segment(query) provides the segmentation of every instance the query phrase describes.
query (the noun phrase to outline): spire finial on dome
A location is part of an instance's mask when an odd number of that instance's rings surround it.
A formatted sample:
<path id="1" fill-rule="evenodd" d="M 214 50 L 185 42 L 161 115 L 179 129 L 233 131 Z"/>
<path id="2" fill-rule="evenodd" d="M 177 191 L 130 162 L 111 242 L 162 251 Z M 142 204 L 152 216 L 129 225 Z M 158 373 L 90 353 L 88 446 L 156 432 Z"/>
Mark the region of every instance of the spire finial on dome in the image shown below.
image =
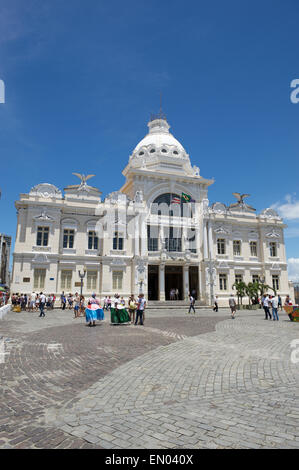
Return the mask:
<path id="1" fill-rule="evenodd" d="M 162 109 L 162 92 L 160 92 L 160 109 L 158 114 L 151 114 L 150 118 L 150 122 L 151 121 L 158 119 L 161 119 L 167 121 L 166 115 L 164 113 Z"/>

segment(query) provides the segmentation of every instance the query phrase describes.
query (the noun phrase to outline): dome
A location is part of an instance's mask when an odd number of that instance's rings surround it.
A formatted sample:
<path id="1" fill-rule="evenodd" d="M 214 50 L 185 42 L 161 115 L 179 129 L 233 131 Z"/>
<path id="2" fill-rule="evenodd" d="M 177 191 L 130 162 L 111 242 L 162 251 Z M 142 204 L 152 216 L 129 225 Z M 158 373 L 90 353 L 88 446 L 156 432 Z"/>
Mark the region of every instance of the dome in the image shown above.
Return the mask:
<path id="1" fill-rule="evenodd" d="M 169 131 L 170 127 L 165 118 L 157 117 L 152 120 L 148 123 L 149 131 L 147 135 L 139 142 L 132 153 L 132 157 L 137 157 L 153 156 L 157 153 L 167 156 L 183 158 L 187 156 L 185 149 L 180 143 Z"/>

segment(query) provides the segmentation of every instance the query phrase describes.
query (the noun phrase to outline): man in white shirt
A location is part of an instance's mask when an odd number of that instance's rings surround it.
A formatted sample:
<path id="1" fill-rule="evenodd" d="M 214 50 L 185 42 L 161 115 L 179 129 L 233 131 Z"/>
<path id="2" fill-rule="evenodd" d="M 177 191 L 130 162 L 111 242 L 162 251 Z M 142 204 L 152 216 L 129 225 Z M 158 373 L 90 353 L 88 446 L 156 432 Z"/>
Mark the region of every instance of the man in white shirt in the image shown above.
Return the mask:
<path id="1" fill-rule="evenodd" d="M 269 307 L 269 304 L 270 300 L 268 295 L 268 293 L 264 299 L 263 303 L 265 314 L 265 320 L 267 320 L 269 315 L 270 320 L 272 319 Z"/>
<path id="2" fill-rule="evenodd" d="M 140 294 L 138 298 L 137 306 L 137 310 L 135 324 L 136 326 L 138 322 L 138 317 L 140 320 L 140 325 L 144 325 L 144 316 L 146 305 L 146 301 L 144 297 L 144 294 Z"/>
<path id="3" fill-rule="evenodd" d="M 40 296 L 40 304 L 39 302 L 40 313 L 39 317 L 45 317 L 44 309 L 46 301 L 46 297 L 41 291 Z"/>
<path id="4" fill-rule="evenodd" d="M 229 306 L 231 310 L 231 318 L 233 319 L 235 318 L 236 308 L 237 307 L 236 302 L 233 296 L 233 295 L 232 293 L 229 299 Z"/>
<path id="5" fill-rule="evenodd" d="M 277 320 L 277 321 L 279 320 L 278 313 L 278 298 L 275 294 L 274 296 L 270 296 L 270 299 L 272 307 L 273 321 Z"/>
<path id="6" fill-rule="evenodd" d="M 36 304 L 36 293 L 34 292 L 33 291 L 30 297 L 29 311 L 32 310 L 32 311 L 35 310 Z"/>

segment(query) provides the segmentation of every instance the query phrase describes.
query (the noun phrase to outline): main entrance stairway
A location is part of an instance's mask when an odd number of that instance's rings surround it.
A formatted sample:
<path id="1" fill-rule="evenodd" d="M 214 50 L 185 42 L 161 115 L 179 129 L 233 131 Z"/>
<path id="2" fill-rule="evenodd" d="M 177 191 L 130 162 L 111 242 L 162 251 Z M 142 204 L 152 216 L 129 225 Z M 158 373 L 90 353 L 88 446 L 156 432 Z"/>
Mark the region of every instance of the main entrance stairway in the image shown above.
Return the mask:
<path id="1" fill-rule="evenodd" d="M 173 309 L 177 310 L 180 309 L 184 310 L 189 309 L 190 302 L 188 301 L 178 300 L 156 301 L 151 300 L 147 302 L 147 309 L 166 309 L 168 310 Z M 196 301 L 195 304 L 195 308 L 210 308 L 210 307 L 206 305 L 203 301 Z"/>

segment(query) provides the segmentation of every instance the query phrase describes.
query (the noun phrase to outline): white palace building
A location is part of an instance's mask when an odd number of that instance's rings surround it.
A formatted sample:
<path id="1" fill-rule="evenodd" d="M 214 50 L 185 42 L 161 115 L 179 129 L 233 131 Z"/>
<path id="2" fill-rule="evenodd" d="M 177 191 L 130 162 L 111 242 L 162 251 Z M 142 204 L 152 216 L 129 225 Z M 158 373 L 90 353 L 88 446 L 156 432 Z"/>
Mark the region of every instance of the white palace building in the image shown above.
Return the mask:
<path id="1" fill-rule="evenodd" d="M 92 175 L 79 175 L 81 184 L 67 186 L 63 193 L 54 185 L 47 183 L 38 184 L 27 194 L 21 194 L 15 205 L 18 213 L 16 238 L 13 260 L 11 291 L 20 293 L 43 292 L 56 294 L 81 292 L 79 272 L 85 273 L 83 291 L 84 296 L 95 292 L 102 297 L 118 293 L 126 299 L 131 293 L 136 294 L 142 291 L 148 300 L 169 300 L 171 289 L 178 289 L 179 299 L 186 301 L 190 292 L 196 295 L 198 304 L 211 305 L 216 294 L 221 306 L 227 306 L 234 282 L 240 280 L 248 282 L 263 278 L 267 284 L 276 288 L 282 297 L 293 294 L 292 285 L 288 279 L 284 237 L 284 222 L 273 209 L 267 208 L 259 214 L 243 200 L 249 195 L 235 194 L 237 201 L 228 206 L 220 202 L 209 205 L 208 188 L 214 181 L 201 176 L 198 167 L 191 165 L 190 159 L 184 148 L 169 131 L 169 126 L 164 114 L 152 117 L 148 124 L 149 132 L 135 147 L 123 172 L 126 180 L 120 191 L 114 192 L 101 201 L 101 192 L 86 182 Z"/>

